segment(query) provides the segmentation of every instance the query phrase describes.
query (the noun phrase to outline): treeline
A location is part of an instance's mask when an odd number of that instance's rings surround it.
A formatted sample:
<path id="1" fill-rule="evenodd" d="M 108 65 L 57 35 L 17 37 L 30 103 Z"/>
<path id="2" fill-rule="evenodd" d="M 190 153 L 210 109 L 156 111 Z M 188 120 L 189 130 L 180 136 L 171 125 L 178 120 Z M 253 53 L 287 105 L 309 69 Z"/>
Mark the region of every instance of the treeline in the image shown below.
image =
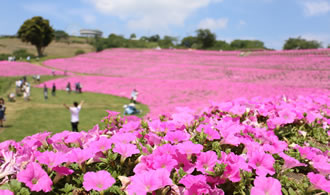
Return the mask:
<path id="1" fill-rule="evenodd" d="M 131 34 L 129 38 L 125 38 L 125 37 L 121 35 L 111 34 L 106 38 L 97 38 L 92 43 L 96 50 L 100 51 L 107 48 L 158 48 L 180 48 L 184 49 L 189 48 L 195 49 L 216 50 L 262 50 L 267 49 L 262 41 L 256 40 L 235 40 L 228 44 L 226 41 L 216 39 L 216 34 L 211 32 L 209 29 L 200 29 L 196 31 L 196 36 L 188 36 L 179 41 L 177 37 L 167 36 L 163 36 L 163 38 L 156 34 L 149 37 L 143 36 L 138 39 L 135 34 Z"/>

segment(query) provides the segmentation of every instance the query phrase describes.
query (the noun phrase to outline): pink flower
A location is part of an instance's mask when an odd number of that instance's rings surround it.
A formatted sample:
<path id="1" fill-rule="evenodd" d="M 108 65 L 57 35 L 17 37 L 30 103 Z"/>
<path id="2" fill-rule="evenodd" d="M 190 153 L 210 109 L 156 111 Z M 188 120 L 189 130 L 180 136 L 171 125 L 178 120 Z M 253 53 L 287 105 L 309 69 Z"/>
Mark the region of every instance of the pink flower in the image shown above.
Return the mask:
<path id="1" fill-rule="evenodd" d="M 265 176 L 268 174 L 273 175 L 275 172 L 273 166 L 275 162 L 274 158 L 269 154 L 263 153 L 265 152 L 258 150 L 260 151 L 253 151 L 248 153 L 249 160 L 248 165 L 254 169 L 256 170 L 256 174 L 260 176 Z"/>
<path id="2" fill-rule="evenodd" d="M 286 124 L 293 123 L 295 119 L 296 115 L 294 112 L 288 109 L 283 109 L 285 110 L 282 110 L 278 112 L 279 116 L 280 120 L 281 118 L 282 124 Z"/>
<path id="3" fill-rule="evenodd" d="M 69 162 L 75 162 L 79 164 L 81 164 L 94 156 L 92 149 L 85 149 L 75 148 L 71 150 L 71 151 L 67 156 Z"/>
<path id="4" fill-rule="evenodd" d="M 308 166 L 305 164 L 301 163 L 296 159 L 289 156 L 282 152 L 283 153 L 279 153 L 279 156 L 283 158 L 284 160 L 283 170 L 284 169 L 289 169 L 294 167 L 303 166 Z"/>
<path id="5" fill-rule="evenodd" d="M 212 189 L 208 184 L 200 182 L 196 183 L 194 183 L 191 187 L 184 192 L 184 195 L 196 195 L 194 194 L 200 195 L 204 194 L 213 195 L 224 195 L 224 194 L 223 190 L 218 188 Z"/>
<path id="6" fill-rule="evenodd" d="M 128 144 L 133 141 L 137 139 L 137 137 L 132 133 L 118 133 L 114 135 L 113 135 L 110 139 L 112 143 L 117 143 L 115 144 L 119 143 Z"/>
<path id="7" fill-rule="evenodd" d="M 27 165 L 26 169 L 18 173 L 17 177 L 18 181 L 22 182 L 32 190 L 30 191 L 34 191 L 38 192 L 42 190 L 42 191 L 47 192 L 51 191 L 52 182 L 48 175 L 47 174 L 41 167 L 38 163 L 32 162 Z"/>
<path id="8" fill-rule="evenodd" d="M 51 151 L 46 151 L 44 152 L 39 154 L 36 158 L 39 162 L 39 163 L 47 165 L 50 169 L 59 165 L 67 161 L 67 159 L 63 152 L 59 152 L 55 153 Z"/>
<path id="9" fill-rule="evenodd" d="M 101 191 L 108 189 L 110 187 L 116 182 L 114 178 L 113 179 L 109 172 L 102 170 L 101 171 L 95 172 L 87 172 L 84 176 L 83 187 L 88 191 L 92 190 Z"/>
<path id="10" fill-rule="evenodd" d="M 176 146 L 176 147 L 181 154 L 185 154 L 189 156 L 190 155 L 194 154 L 198 154 L 203 150 L 203 146 L 199 144 L 195 144 L 190 141 L 186 141 L 186 142 L 181 143 L 177 145 Z"/>
<path id="11" fill-rule="evenodd" d="M 132 156 L 133 154 L 137 154 L 140 153 L 140 152 L 135 145 L 131 144 L 127 144 L 117 143 L 116 145 L 115 143 L 115 148 L 112 150 L 117 153 L 118 153 L 124 158 L 126 158 Z"/>
<path id="12" fill-rule="evenodd" d="M 58 167 L 54 167 L 53 170 L 62 175 L 68 176 L 66 175 L 71 175 L 74 171 L 66 167 L 62 167 L 56 166 Z"/>
<path id="13" fill-rule="evenodd" d="M 90 143 L 90 147 L 94 152 L 95 153 L 100 152 L 104 152 L 110 149 L 111 149 L 112 145 L 112 141 L 109 139 L 105 137 L 102 137 L 98 140 L 94 141 Z"/>
<path id="14" fill-rule="evenodd" d="M 202 173 L 206 174 L 206 171 L 212 171 L 214 166 L 216 165 L 217 159 L 217 154 L 213 151 L 206 151 L 208 152 L 203 152 L 199 154 L 197 159 L 196 166 L 197 170 L 202 172 Z"/>
<path id="15" fill-rule="evenodd" d="M 171 143 L 176 144 L 180 142 L 187 141 L 189 140 L 190 136 L 190 134 L 189 134 L 184 131 L 172 131 L 168 132 L 164 138 L 166 141 L 170 141 Z"/>
<path id="16" fill-rule="evenodd" d="M 144 195 L 149 192 L 152 192 L 167 185 L 169 185 L 173 184 L 172 180 L 170 178 L 170 174 L 167 170 L 163 169 L 159 169 L 157 170 L 153 170 L 142 172 L 131 177 L 131 183 L 127 188 L 127 192 L 128 190 L 129 194 Z"/>
<path id="17" fill-rule="evenodd" d="M 202 183 L 206 183 L 206 176 L 204 175 L 187 175 L 185 176 L 181 179 L 179 183 L 183 184 L 186 188 L 187 189 L 189 189 L 193 184 L 201 182 Z"/>
<path id="18" fill-rule="evenodd" d="M 178 164 L 176 160 L 173 159 L 171 155 L 165 154 L 163 155 L 154 155 L 153 162 L 153 168 L 155 169 L 164 168 L 170 172 L 171 172 L 172 169 Z"/>
<path id="19" fill-rule="evenodd" d="M 323 175 L 312 173 L 314 172 L 311 172 L 307 174 L 307 176 L 315 188 L 323 190 L 329 193 L 330 193 L 330 181 L 326 179 Z"/>
<path id="20" fill-rule="evenodd" d="M 278 180 L 271 177 L 259 176 L 258 175 L 254 181 L 254 186 L 251 190 L 251 194 L 256 195 L 269 195 L 267 194 L 276 195 L 282 195 L 281 188 L 281 184 Z"/>
<path id="21" fill-rule="evenodd" d="M 14 193 L 9 190 L 4 190 L 0 189 L 0 195 L 14 195 Z"/>

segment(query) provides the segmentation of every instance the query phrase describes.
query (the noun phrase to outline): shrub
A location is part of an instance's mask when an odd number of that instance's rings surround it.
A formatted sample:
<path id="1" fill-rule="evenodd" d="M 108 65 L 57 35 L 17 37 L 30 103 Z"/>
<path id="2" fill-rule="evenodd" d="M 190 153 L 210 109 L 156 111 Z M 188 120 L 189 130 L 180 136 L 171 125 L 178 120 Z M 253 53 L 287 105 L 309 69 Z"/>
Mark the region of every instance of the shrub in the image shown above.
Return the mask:
<path id="1" fill-rule="evenodd" d="M 20 59 L 21 58 L 26 59 L 29 55 L 31 58 L 35 57 L 35 55 L 28 52 L 27 51 L 26 49 L 17 49 L 19 50 L 15 50 L 12 55 L 16 57 L 16 59 Z"/>
<path id="2" fill-rule="evenodd" d="M 4 60 L 8 60 L 8 57 L 12 55 L 9 54 L 0 54 L 0 61 Z"/>
<path id="3" fill-rule="evenodd" d="M 85 51 L 80 49 L 78 50 L 76 50 L 75 55 L 77 56 L 78 55 L 85 54 Z"/>

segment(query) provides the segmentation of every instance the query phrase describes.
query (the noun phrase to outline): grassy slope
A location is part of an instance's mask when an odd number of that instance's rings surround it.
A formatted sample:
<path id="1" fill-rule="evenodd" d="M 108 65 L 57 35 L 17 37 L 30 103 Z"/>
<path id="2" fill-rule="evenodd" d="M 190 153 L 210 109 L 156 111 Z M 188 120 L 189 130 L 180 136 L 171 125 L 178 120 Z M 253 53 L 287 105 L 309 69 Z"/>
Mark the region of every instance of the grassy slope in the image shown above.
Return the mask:
<path id="1" fill-rule="evenodd" d="M 63 57 L 70 57 L 74 56 L 76 51 L 79 50 L 84 50 L 86 53 L 94 51 L 94 48 L 90 45 L 86 43 L 83 43 L 86 39 L 77 37 L 72 37 L 71 36 L 70 41 L 81 42 L 81 43 L 70 43 L 70 44 L 63 42 L 57 42 L 53 41 L 44 51 L 45 55 L 52 57 L 50 58 L 58 57 L 56 58 Z M 35 54 L 33 55 L 37 55 L 36 49 L 33 45 L 26 43 L 21 42 L 20 39 L 16 38 L 0 38 L 0 53 L 5 53 L 10 54 L 14 51 L 18 49 L 25 49 L 29 52 Z"/>
<path id="2" fill-rule="evenodd" d="M 73 93 L 69 95 L 64 91 L 57 91 L 56 97 L 52 97 L 49 89 L 49 98 L 47 101 L 43 99 L 43 89 L 35 88 L 31 88 L 31 101 L 25 102 L 22 97 L 18 97 L 15 103 L 6 102 L 7 110 L 7 120 L 5 123 L 5 128 L 0 130 L 0 142 L 9 139 L 20 140 L 26 136 L 44 131 L 59 132 L 65 130 L 71 130 L 70 117 L 70 112 L 64 108 L 63 103 L 70 105 L 75 101 L 85 100 L 85 103 L 80 113 L 80 119 L 79 130 L 90 130 L 94 125 L 99 123 L 102 118 L 107 115 L 106 110 L 111 110 L 123 112 L 123 105 L 128 103 L 129 99 L 104 94 L 88 93 L 77 94 Z M 10 91 L 14 91 L 14 81 L 18 78 L 8 77 L 0 77 L 0 92 L 0 96 L 6 96 Z M 149 110 L 147 106 L 139 104 L 137 107 L 142 110 L 145 115 Z M 47 76 L 42 78 L 43 81 L 54 78 L 53 77 Z M 10 89 L 4 92 L 1 88 Z M 9 87 L 4 85 L 11 85 Z"/>

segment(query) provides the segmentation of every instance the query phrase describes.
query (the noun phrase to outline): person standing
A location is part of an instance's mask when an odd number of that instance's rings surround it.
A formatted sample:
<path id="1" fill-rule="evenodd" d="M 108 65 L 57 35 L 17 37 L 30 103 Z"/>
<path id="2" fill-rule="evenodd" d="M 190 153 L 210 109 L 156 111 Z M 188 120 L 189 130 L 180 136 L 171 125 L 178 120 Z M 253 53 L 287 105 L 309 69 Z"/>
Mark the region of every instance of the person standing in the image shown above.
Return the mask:
<path id="1" fill-rule="evenodd" d="M 44 95 L 44 99 L 47 100 L 48 98 L 48 89 L 46 84 L 44 84 L 44 90 L 43 91 Z"/>
<path id="2" fill-rule="evenodd" d="M 0 98 L 0 128 L 5 127 L 3 126 L 3 122 L 5 119 L 5 110 L 6 112 L 5 102 L 3 98 Z"/>
<path id="3" fill-rule="evenodd" d="M 132 93 L 131 91 L 131 103 L 134 102 L 132 103 L 136 104 L 137 97 L 138 95 L 138 91 L 136 89 L 133 89 Z"/>
<path id="4" fill-rule="evenodd" d="M 79 105 L 77 104 L 79 103 L 75 102 L 72 104 L 75 106 L 71 107 L 70 107 L 65 104 L 63 104 L 65 108 L 68 108 L 66 109 L 70 110 L 71 114 L 71 121 L 72 131 L 74 132 L 78 132 L 79 117 L 79 113 L 84 102 L 85 101 L 81 101 Z"/>
<path id="5" fill-rule="evenodd" d="M 72 83 L 68 82 L 66 88 L 66 90 L 70 95 L 71 91 L 71 84 Z"/>
<path id="6" fill-rule="evenodd" d="M 55 83 L 53 83 L 52 88 L 52 96 L 56 96 L 56 87 Z"/>

